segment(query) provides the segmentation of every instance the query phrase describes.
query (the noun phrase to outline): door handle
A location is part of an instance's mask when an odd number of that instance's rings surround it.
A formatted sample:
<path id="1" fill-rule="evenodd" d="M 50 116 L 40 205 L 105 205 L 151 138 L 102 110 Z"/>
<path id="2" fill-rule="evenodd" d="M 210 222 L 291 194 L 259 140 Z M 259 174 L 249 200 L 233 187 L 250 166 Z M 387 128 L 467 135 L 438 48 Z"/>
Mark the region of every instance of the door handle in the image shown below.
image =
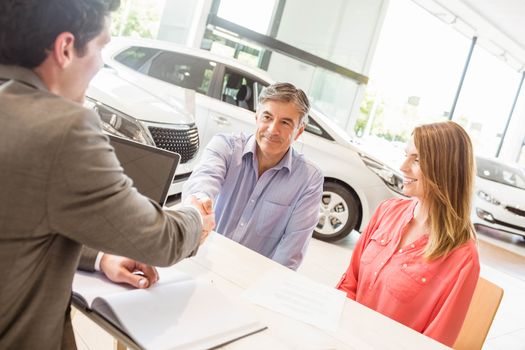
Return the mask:
<path id="1" fill-rule="evenodd" d="M 228 118 L 220 116 L 213 116 L 212 119 L 219 125 L 224 125 L 222 126 L 229 125 L 230 125 L 230 122 Z"/>

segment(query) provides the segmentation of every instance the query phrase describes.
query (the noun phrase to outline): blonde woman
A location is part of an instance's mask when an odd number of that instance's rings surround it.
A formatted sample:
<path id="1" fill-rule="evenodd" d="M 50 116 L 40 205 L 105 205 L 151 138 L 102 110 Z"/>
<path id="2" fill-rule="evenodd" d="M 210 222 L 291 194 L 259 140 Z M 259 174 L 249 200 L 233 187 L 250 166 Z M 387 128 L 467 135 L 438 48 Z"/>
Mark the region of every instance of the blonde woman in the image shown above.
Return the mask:
<path id="1" fill-rule="evenodd" d="M 444 122 L 420 126 L 415 129 L 406 149 L 406 158 L 400 169 L 404 175 L 404 193 L 411 199 L 389 199 L 380 204 L 357 243 L 348 268 L 336 288 L 346 292 L 348 297 L 355 300 L 448 346 L 453 345 L 462 325 L 479 276 L 479 262 L 474 229 L 469 218 L 474 174 L 474 162 L 471 142 L 465 131 L 455 122 Z"/>

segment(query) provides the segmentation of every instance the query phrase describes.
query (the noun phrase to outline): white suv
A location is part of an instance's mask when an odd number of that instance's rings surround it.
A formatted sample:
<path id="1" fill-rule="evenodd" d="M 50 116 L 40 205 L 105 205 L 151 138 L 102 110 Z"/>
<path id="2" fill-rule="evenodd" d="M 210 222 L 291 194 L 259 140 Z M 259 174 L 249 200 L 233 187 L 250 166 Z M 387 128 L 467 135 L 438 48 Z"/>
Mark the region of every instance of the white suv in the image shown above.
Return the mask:
<path id="1" fill-rule="evenodd" d="M 221 132 L 255 131 L 255 111 L 257 98 L 262 89 L 274 81 L 263 71 L 245 66 L 237 61 L 214 55 L 207 51 L 183 47 L 171 43 L 139 39 L 115 38 L 104 51 L 104 62 L 113 72 L 102 74 L 118 76 L 149 96 L 154 95 L 159 102 L 173 107 L 188 105 L 183 101 L 188 89 L 195 90 L 195 115 L 201 144 L 205 146 L 214 134 Z M 319 222 L 313 236 L 328 241 L 333 241 L 345 237 L 354 229 L 361 230 L 368 221 L 379 202 L 389 197 L 401 195 L 402 179 L 396 172 L 383 163 L 365 153 L 352 142 L 350 136 L 325 116 L 312 109 L 306 131 L 293 146 L 322 168 L 325 179 Z M 143 106 L 137 106 L 140 96 L 130 95 L 109 85 L 105 79 L 94 79 L 93 87 L 109 96 L 117 97 L 120 109 L 131 106 L 126 114 L 134 115 L 134 106 L 141 112 L 148 109 Z M 167 122 L 151 110 L 147 124 L 154 121 Z M 144 118 L 142 112 L 138 119 Z M 100 95 L 98 101 L 103 102 Z"/>

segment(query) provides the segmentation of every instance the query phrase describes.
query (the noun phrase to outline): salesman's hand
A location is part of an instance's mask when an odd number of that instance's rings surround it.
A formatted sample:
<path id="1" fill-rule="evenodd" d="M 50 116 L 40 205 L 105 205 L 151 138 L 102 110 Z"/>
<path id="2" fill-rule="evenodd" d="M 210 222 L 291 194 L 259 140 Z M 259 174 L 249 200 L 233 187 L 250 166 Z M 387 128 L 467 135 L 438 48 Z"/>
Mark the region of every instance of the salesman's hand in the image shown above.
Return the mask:
<path id="1" fill-rule="evenodd" d="M 100 269 L 111 281 L 119 283 L 126 283 L 140 289 L 145 289 L 157 282 L 159 278 L 157 270 L 151 266 L 137 262 L 131 259 L 119 256 L 108 254 L 105 253 L 102 257 L 100 263 Z M 143 273 L 138 275 L 137 272 Z"/>
<path id="2" fill-rule="evenodd" d="M 215 218 L 213 210 L 212 200 L 208 198 L 198 198 L 194 196 L 189 196 L 185 202 L 193 206 L 198 209 L 201 214 L 203 221 L 203 229 L 201 235 L 200 244 L 202 244 L 208 236 L 210 232 L 214 229 L 215 225 Z"/>

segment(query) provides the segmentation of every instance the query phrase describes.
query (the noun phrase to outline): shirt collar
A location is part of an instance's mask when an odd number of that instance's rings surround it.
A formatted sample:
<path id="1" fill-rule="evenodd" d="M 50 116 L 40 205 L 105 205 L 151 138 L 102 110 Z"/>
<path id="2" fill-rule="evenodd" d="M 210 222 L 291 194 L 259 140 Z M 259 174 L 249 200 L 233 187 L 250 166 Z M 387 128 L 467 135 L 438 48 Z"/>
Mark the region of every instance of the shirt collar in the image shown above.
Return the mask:
<path id="1" fill-rule="evenodd" d="M 272 169 L 279 170 L 283 168 L 287 168 L 291 173 L 292 167 L 293 149 L 291 145 L 287 152 L 277 165 L 275 165 Z M 257 145 L 256 138 L 254 134 L 249 136 L 249 137 L 244 147 L 243 152 L 243 158 L 246 154 L 251 153 L 252 157 L 256 155 L 256 151 Z"/>
<path id="2" fill-rule="evenodd" d="M 0 79 L 4 79 L 13 80 L 23 83 L 44 91 L 48 91 L 48 89 L 43 83 L 37 75 L 31 70 L 23 67 L 10 65 L 0 65 Z"/>

